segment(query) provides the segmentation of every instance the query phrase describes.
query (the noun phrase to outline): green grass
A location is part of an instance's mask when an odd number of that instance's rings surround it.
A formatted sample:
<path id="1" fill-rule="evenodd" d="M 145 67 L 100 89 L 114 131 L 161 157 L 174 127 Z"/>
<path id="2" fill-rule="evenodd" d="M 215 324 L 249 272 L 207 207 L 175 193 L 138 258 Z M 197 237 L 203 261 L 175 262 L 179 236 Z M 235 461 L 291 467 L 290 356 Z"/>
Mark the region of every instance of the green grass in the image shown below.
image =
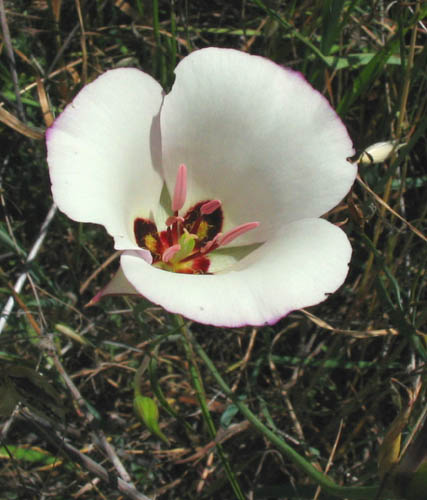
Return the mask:
<path id="1" fill-rule="evenodd" d="M 118 478 L 119 472 L 107 457 L 105 441 L 114 449 L 137 490 L 150 498 L 169 499 L 333 499 L 327 485 L 316 498 L 316 484 L 290 459 L 283 442 L 340 486 L 370 486 L 380 484 L 377 468 L 380 443 L 401 411 L 408 410 L 400 430 L 403 443 L 413 440 L 424 419 L 427 346 L 425 282 L 426 242 L 418 233 L 426 231 L 427 95 L 427 7 L 421 2 L 320 1 L 142 2 L 63 1 L 59 16 L 55 16 L 58 1 L 26 2 L 19 0 L 5 4 L 9 36 L 4 30 L 0 44 L 0 100 L 8 114 L 0 113 L 1 189 L 2 218 L 0 222 L 1 308 L 5 305 L 19 276 L 25 271 L 29 274 L 0 337 L 0 410 L 3 425 L 0 446 L 0 498 L 72 498 L 99 499 L 125 498 L 114 481 L 95 481 L 95 473 L 70 452 L 61 455 L 61 441 L 78 449 Z M 42 131 L 84 85 L 109 68 L 134 65 L 152 75 L 169 91 L 175 66 L 189 51 L 209 46 L 230 47 L 261 55 L 302 72 L 312 85 L 327 97 L 343 119 L 359 152 L 377 141 L 396 140 L 406 145 L 383 164 L 359 166 L 361 180 L 328 219 L 343 223 L 354 251 L 346 284 L 325 302 L 308 311 L 295 311 L 272 327 L 221 329 L 193 324 L 189 335 L 182 336 L 173 317 L 143 299 L 107 298 L 94 308 L 84 307 L 117 268 L 116 260 L 83 285 L 114 251 L 111 240 L 101 227 L 75 223 L 59 212 L 54 215 L 38 253 L 29 264 L 26 260 L 52 204 Z M 134 380 L 138 370 L 140 395 L 157 401 L 162 439 L 150 432 L 133 410 Z M 8 42 L 14 48 L 15 70 L 8 58 Z M 268 429 L 267 436 L 256 431 L 257 419 Z M 32 368 L 45 377 L 31 376 Z"/>

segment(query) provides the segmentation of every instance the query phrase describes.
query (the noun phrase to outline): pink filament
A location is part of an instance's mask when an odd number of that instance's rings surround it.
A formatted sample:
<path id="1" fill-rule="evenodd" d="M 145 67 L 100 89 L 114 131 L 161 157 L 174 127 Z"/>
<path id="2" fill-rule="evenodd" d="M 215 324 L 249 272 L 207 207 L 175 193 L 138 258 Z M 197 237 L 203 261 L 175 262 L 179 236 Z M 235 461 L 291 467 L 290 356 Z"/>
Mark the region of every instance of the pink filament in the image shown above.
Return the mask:
<path id="1" fill-rule="evenodd" d="M 177 216 L 171 216 L 166 219 L 166 225 L 169 226 L 170 226 L 176 223 L 183 223 L 185 219 L 183 217 Z"/>

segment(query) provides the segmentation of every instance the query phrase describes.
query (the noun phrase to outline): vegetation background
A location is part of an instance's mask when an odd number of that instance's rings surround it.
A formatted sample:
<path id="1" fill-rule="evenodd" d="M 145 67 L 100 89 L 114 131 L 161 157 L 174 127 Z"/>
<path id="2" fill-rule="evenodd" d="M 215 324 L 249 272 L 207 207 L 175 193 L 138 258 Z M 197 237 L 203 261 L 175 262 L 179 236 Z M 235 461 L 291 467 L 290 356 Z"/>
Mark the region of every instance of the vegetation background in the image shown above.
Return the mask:
<path id="1" fill-rule="evenodd" d="M 360 177 L 349 196 L 327 218 L 343 225 L 355 250 L 346 284 L 323 304 L 291 314 L 272 327 L 221 329 L 192 324 L 191 331 L 236 396 L 270 429 L 339 485 L 378 484 L 378 455 L 383 450 L 382 474 L 399 455 L 398 439 L 388 438 L 389 451 L 379 447 L 389 429 L 405 443 L 426 437 L 420 429 L 426 412 L 425 365 L 427 353 L 425 277 L 426 241 L 422 234 L 426 227 L 427 101 L 427 6 L 421 1 L 315 0 L 146 1 L 142 0 L 1 0 L 0 79 L 0 166 L 2 218 L 0 222 L 1 301 L 0 372 L 0 499 L 102 499 L 125 498 L 192 499 L 262 499 L 333 498 L 319 489 L 272 442 L 254 428 L 225 393 L 190 342 L 183 341 L 173 317 L 142 299 L 110 298 L 91 308 L 84 307 L 117 268 L 111 240 L 100 226 L 76 224 L 52 207 L 43 131 L 86 83 L 107 69 L 123 66 L 138 67 L 157 78 L 167 90 L 172 86 L 176 62 L 193 50 L 209 46 L 231 47 L 268 58 L 302 72 L 315 88 L 324 94 L 341 115 L 359 152 L 374 142 L 392 140 L 404 145 L 382 163 L 360 165 Z M 134 381 L 145 403 L 143 414 L 134 411 Z M 139 495 L 125 488 L 132 482 Z M 160 410 L 157 423 L 154 401 Z"/>

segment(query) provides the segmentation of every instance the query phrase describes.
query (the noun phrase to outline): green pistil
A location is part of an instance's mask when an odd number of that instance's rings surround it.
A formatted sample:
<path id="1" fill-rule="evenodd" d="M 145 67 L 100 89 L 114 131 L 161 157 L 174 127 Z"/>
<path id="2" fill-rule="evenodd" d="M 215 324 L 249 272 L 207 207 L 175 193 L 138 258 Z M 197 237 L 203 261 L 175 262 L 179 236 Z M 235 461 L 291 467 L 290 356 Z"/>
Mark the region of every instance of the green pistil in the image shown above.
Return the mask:
<path id="1" fill-rule="evenodd" d="M 193 252 L 195 245 L 197 237 L 196 235 L 185 232 L 179 237 L 179 244 L 181 248 L 173 257 L 170 261 L 172 265 L 176 264 L 190 256 Z"/>

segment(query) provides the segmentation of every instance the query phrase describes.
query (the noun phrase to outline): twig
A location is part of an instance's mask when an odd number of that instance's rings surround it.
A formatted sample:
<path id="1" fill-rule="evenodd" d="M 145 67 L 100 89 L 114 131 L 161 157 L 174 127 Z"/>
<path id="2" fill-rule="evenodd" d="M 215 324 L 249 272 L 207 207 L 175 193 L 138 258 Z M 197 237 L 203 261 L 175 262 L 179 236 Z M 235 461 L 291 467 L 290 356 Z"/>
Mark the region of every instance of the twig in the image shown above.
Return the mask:
<path id="1" fill-rule="evenodd" d="M 54 344 L 52 342 L 50 354 L 57 370 L 66 385 L 72 394 L 73 398 L 77 405 L 78 412 L 80 417 L 84 416 L 87 420 L 91 424 L 94 418 L 93 414 L 87 411 L 86 406 L 86 402 L 82 395 L 65 370 L 60 361 L 57 354 L 56 349 Z"/>
<path id="2" fill-rule="evenodd" d="M 114 466 L 119 475 L 122 479 L 124 481 L 129 484 L 133 486 L 131 478 L 129 474 L 126 470 L 113 447 L 106 438 L 104 433 L 101 430 L 98 437 L 100 441 L 103 448 L 107 454 L 109 459 Z"/>
<path id="3" fill-rule="evenodd" d="M 57 209 L 56 205 L 53 203 L 42 225 L 38 236 L 29 253 L 25 263 L 27 265 L 31 263 L 35 258 L 39 251 L 46 236 L 48 228 L 53 219 Z M 15 302 L 13 295 L 11 295 L 8 299 L 2 311 L 0 319 L 0 336 L 7 323 L 9 317 L 13 309 Z M 18 278 L 16 281 L 13 289 L 16 294 L 20 293 L 27 279 L 27 271 L 24 271 Z"/>
<path id="4" fill-rule="evenodd" d="M 79 294 L 83 294 L 92 281 L 96 278 L 98 274 L 106 268 L 112 262 L 121 255 L 121 251 L 116 251 L 111 255 L 97 268 L 81 286 L 79 290 Z"/>
<path id="5" fill-rule="evenodd" d="M 80 2 L 80 0 L 75 0 L 76 6 L 79 22 L 81 33 L 80 41 L 82 52 L 82 57 L 83 61 L 82 66 L 82 76 L 83 84 L 86 85 L 87 81 L 88 57 L 86 43 L 86 37 L 84 25 L 82 12 Z"/>
<path id="6" fill-rule="evenodd" d="M 244 356 L 239 363 L 239 372 L 234 383 L 232 387 L 232 392 L 236 391 L 243 373 L 246 368 L 250 358 L 258 331 L 258 328 L 253 328 L 251 334 L 248 347 Z"/>
<path id="7" fill-rule="evenodd" d="M 62 56 L 63 54 L 70 44 L 75 34 L 78 30 L 80 26 L 78 22 L 73 28 L 67 37 L 62 45 L 57 52 L 51 64 L 46 72 L 47 79 L 61 72 L 63 68 L 54 72 L 53 73 L 53 69 Z M 73 66 L 82 62 L 81 58 L 74 62 Z M 64 68 L 70 67 L 72 65 L 68 65 Z M 28 87 L 25 89 L 28 90 Z"/>
<path id="8" fill-rule="evenodd" d="M 343 420 L 341 420 L 336 438 L 326 466 L 324 470 L 325 475 L 326 474 L 328 473 L 333 461 L 336 451 L 341 435 L 343 427 Z M 317 500 L 321 492 L 321 487 L 320 485 L 317 489 L 314 497 L 313 500 Z"/>
<path id="9" fill-rule="evenodd" d="M 94 417 L 91 413 L 87 411 L 85 400 L 76 386 L 66 372 L 59 359 L 54 346 L 52 344 L 52 358 L 57 369 L 70 391 L 80 410 L 90 424 L 93 424 Z M 107 455 L 109 459 L 114 466 L 122 480 L 129 485 L 133 487 L 133 483 L 129 474 L 122 463 L 112 445 L 107 440 L 104 433 L 102 431 L 94 430 L 93 435 Z"/>
<path id="10" fill-rule="evenodd" d="M 242 422 L 238 423 L 232 425 L 226 429 L 220 428 L 215 438 L 196 452 L 190 456 L 185 458 L 176 460 L 175 463 L 179 464 L 183 464 L 193 462 L 202 458 L 216 446 L 216 445 L 224 442 L 237 434 L 246 430 L 251 426 L 248 420 L 243 420 Z"/>

